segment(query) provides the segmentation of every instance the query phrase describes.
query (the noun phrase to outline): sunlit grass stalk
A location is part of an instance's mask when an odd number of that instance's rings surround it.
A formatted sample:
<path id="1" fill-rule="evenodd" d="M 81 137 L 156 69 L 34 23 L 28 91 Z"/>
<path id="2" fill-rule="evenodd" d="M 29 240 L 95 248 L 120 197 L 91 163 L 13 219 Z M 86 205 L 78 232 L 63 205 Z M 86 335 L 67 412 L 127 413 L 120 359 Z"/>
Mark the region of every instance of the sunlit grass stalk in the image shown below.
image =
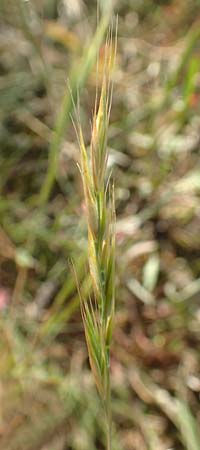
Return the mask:
<path id="1" fill-rule="evenodd" d="M 82 180 L 87 216 L 88 238 L 88 258 L 92 289 L 91 298 L 88 300 L 83 297 L 80 289 L 81 309 L 90 363 L 98 391 L 102 400 L 106 418 L 107 450 L 111 450 L 111 404 L 110 381 L 110 349 L 115 307 L 115 212 L 114 187 L 107 169 L 108 155 L 107 139 L 112 98 L 112 89 L 111 74 L 113 63 L 113 55 L 116 49 L 116 39 L 113 53 L 112 30 L 110 30 L 106 42 L 104 67 L 99 106 L 97 96 L 92 124 L 91 140 L 89 152 L 86 148 L 80 121 L 77 132 L 81 153 L 80 169 Z"/>
<path id="2" fill-rule="evenodd" d="M 73 103 L 76 103 L 77 99 L 77 94 L 83 88 L 95 62 L 96 58 L 96 52 L 98 51 L 103 40 L 109 23 L 112 9 L 111 6 L 109 8 L 105 8 L 95 34 L 88 47 L 84 49 L 80 62 L 73 65 L 69 75 L 69 83 L 72 95 L 70 95 L 68 90 L 66 90 L 62 100 L 59 112 L 58 112 L 54 129 L 53 136 L 50 146 L 49 151 L 48 167 L 46 176 L 40 192 L 38 201 L 41 206 L 44 206 L 48 201 L 56 178 L 58 162 L 58 157 L 61 143 L 64 135 L 70 122 L 71 114 L 73 107 Z"/>

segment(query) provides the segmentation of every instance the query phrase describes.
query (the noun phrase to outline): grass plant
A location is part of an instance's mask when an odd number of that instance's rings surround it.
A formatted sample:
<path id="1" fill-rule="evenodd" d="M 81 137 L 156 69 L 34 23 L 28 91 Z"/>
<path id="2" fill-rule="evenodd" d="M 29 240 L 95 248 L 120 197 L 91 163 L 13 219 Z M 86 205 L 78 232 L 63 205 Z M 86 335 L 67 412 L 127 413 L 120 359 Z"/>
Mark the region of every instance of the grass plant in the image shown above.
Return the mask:
<path id="1" fill-rule="evenodd" d="M 106 41 L 104 66 L 99 104 L 97 94 L 92 124 L 91 140 L 88 153 L 85 145 L 80 120 L 77 132 L 80 148 L 81 158 L 80 169 L 82 180 L 87 217 L 88 239 L 88 261 L 92 287 L 90 300 L 84 299 L 80 288 L 81 309 L 85 332 L 90 364 L 95 380 L 98 391 L 102 400 L 106 418 L 107 438 L 107 450 L 111 450 L 111 405 L 110 382 L 110 349 L 115 307 L 115 212 L 114 187 L 107 169 L 108 159 L 108 153 L 107 140 L 113 88 L 111 78 L 113 59 L 112 29 L 110 29 Z M 114 55 L 116 50 L 116 39 L 114 49 Z"/>

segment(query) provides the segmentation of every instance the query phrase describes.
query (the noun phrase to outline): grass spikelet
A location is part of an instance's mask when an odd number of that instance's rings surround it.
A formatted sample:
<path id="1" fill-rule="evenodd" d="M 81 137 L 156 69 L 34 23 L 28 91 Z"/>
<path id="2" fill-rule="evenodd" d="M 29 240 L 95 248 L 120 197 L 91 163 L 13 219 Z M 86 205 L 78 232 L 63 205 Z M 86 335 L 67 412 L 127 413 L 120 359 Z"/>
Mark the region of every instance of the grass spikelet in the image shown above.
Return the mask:
<path id="1" fill-rule="evenodd" d="M 107 140 L 113 88 L 111 78 L 113 59 L 112 29 L 110 29 L 106 38 L 104 67 L 99 104 L 97 94 L 92 124 L 91 140 L 89 151 L 86 150 L 81 126 L 79 121 L 77 133 L 79 141 L 81 156 L 80 168 L 87 214 L 88 236 L 88 258 L 92 287 L 92 299 L 88 301 L 81 297 L 81 309 L 89 357 L 91 367 L 98 391 L 102 399 L 106 417 L 107 429 L 107 450 L 111 450 L 111 412 L 110 389 L 110 348 L 114 318 L 115 304 L 115 279 L 115 211 L 114 188 L 107 170 L 108 154 Z M 114 55 L 116 51 L 116 39 L 114 45 Z"/>

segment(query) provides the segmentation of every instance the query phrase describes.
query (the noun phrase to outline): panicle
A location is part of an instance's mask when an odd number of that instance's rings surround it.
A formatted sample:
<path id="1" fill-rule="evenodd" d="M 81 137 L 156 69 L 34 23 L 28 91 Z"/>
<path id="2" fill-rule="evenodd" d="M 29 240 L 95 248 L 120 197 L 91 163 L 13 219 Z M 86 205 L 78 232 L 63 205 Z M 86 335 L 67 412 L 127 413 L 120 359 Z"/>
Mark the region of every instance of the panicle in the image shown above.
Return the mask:
<path id="1" fill-rule="evenodd" d="M 99 103 L 96 95 L 95 107 L 92 124 L 91 140 L 88 152 L 84 142 L 82 129 L 79 122 L 78 135 L 81 157 L 80 168 L 87 214 L 88 238 L 88 258 L 92 287 L 91 300 L 82 298 L 80 290 L 81 309 L 85 332 L 90 364 L 99 393 L 105 402 L 109 387 L 109 364 L 110 346 L 114 319 L 115 301 L 115 283 L 114 279 L 115 275 L 115 211 L 114 188 L 111 178 L 108 174 L 107 166 L 108 160 L 108 149 L 107 144 L 110 113 L 112 98 L 112 88 L 111 74 L 114 61 L 113 54 L 112 29 L 110 29 L 106 41 L 104 67 Z M 114 57 L 116 50 L 116 41 L 114 47 Z"/>

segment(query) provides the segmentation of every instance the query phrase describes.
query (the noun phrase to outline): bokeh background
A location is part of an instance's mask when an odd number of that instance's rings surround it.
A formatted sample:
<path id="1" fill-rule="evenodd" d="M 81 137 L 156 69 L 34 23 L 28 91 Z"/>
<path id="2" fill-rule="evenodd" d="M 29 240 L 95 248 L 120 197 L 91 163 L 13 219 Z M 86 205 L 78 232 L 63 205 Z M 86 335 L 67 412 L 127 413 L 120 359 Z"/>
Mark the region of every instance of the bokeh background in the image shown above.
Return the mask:
<path id="1" fill-rule="evenodd" d="M 75 262 L 79 279 L 86 296 L 89 292 L 87 264 L 87 234 L 81 182 L 78 167 L 79 151 L 71 117 L 73 110 L 70 90 L 75 100 L 79 91 L 81 119 L 87 144 L 89 143 L 96 82 L 96 53 L 99 48 L 99 65 L 100 79 L 103 65 L 105 29 L 109 20 L 106 0 L 100 3 L 100 14 L 97 20 L 97 1 L 75 0 L 0 0 L 0 164 L 1 168 L 0 185 L 0 441 L 1 450 L 100 450 L 104 448 L 104 422 L 100 403 L 89 367 L 75 279 L 70 267 L 71 259 Z M 113 450 L 200 450 L 200 407 L 199 403 L 200 385 L 199 347 L 200 341 L 200 157 L 200 0 L 122 0 L 117 0 L 113 8 L 119 19 L 117 60 L 114 75 L 114 93 L 109 134 L 110 164 L 115 178 L 117 218 L 117 260 L 116 293 L 117 309 L 111 359 L 113 410 Z"/>

